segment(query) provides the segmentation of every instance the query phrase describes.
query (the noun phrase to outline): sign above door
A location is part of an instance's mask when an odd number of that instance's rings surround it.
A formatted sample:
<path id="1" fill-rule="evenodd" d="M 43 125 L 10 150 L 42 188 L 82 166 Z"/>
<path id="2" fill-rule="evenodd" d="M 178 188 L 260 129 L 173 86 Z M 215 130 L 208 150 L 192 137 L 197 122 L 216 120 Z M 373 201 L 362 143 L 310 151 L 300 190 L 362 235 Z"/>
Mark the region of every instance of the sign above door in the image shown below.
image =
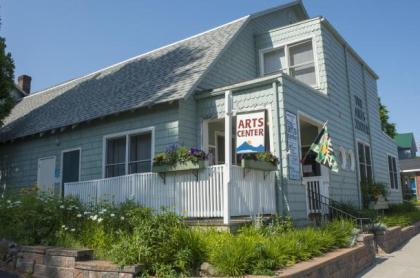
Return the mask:
<path id="1" fill-rule="evenodd" d="M 238 114 L 236 121 L 236 153 L 257 153 L 265 151 L 265 111 L 260 111 L 258 112 L 254 112 L 243 114 Z"/>

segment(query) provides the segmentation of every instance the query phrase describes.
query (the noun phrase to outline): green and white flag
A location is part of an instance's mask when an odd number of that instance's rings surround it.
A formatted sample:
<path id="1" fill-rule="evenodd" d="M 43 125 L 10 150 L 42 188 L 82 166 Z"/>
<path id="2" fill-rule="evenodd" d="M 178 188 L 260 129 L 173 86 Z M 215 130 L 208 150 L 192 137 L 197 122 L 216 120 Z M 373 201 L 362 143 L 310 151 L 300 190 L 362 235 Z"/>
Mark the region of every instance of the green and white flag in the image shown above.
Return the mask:
<path id="1" fill-rule="evenodd" d="M 317 154 L 316 158 L 315 160 L 319 163 L 328 167 L 334 172 L 338 172 L 338 165 L 337 161 L 332 145 L 331 138 L 328 132 L 327 123 L 325 123 L 322 129 L 315 140 L 311 145 L 310 149 Z"/>

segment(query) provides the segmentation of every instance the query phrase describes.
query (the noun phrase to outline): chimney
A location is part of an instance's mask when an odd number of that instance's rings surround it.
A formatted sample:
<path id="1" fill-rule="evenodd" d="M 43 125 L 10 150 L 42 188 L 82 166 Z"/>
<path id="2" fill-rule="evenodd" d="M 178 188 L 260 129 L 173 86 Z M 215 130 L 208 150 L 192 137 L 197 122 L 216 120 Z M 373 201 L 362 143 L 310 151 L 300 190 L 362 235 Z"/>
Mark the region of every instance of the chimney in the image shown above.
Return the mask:
<path id="1" fill-rule="evenodd" d="M 27 94 L 29 95 L 30 94 L 31 84 L 31 77 L 27 75 L 22 75 L 18 77 L 18 87 Z"/>

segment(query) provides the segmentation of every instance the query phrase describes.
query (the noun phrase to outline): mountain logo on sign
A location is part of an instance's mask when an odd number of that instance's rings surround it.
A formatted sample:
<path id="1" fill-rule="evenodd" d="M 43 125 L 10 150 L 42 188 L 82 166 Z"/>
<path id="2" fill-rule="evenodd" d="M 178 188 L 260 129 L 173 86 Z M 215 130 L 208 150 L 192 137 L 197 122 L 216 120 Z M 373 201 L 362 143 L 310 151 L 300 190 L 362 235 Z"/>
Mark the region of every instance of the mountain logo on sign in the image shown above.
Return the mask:
<path id="1" fill-rule="evenodd" d="M 245 141 L 240 146 L 236 148 L 236 152 L 238 153 L 255 152 L 264 152 L 264 147 L 263 145 L 255 146 L 250 145 L 249 143 Z"/>

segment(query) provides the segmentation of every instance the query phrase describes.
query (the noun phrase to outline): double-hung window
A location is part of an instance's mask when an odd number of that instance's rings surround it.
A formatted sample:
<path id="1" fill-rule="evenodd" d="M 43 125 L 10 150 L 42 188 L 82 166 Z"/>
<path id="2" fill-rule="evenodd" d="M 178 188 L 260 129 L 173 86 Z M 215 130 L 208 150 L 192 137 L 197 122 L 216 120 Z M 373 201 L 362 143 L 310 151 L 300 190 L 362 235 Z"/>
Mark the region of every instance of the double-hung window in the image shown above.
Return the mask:
<path id="1" fill-rule="evenodd" d="M 296 43 L 287 45 L 277 48 L 272 49 L 267 51 L 263 51 L 262 58 L 262 71 L 264 75 L 267 75 L 279 72 L 285 72 L 299 80 L 311 86 L 316 86 L 317 82 L 315 67 L 315 61 L 312 40 L 306 40 Z"/>
<path id="2" fill-rule="evenodd" d="M 152 134 L 150 130 L 149 132 L 132 133 L 106 138 L 105 143 L 105 177 L 112 177 L 135 173 L 150 172 L 151 170 L 152 154 Z"/>
<path id="3" fill-rule="evenodd" d="M 360 142 L 358 142 L 358 154 L 359 160 L 360 176 L 361 182 L 367 183 L 371 181 L 372 181 L 372 164 L 370 147 Z"/>
<path id="4" fill-rule="evenodd" d="M 398 189 L 398 179 L 396 165 L 396 158 L 392 156 L 388 155 L 388 161 L 389 173 L 390 183 L 391 189 Z"/>

